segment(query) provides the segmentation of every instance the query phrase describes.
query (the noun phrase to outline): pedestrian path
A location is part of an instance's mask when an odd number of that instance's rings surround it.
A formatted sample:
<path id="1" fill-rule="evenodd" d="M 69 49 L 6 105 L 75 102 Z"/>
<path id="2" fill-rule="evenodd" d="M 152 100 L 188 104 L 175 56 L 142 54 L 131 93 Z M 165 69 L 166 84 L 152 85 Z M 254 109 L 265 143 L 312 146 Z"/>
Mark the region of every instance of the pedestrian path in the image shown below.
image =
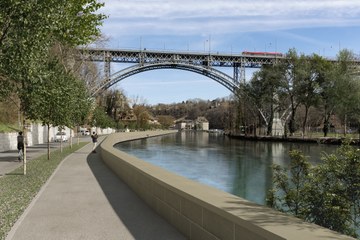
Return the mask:
<path id="1" fill-rule="evenodd" d="M 67 157 L 59 166 L 55 172 L 12 229 L 6 240 L 29 240 L 34 239 L 38 240 L 83 239 L 90 240 L 94 239 L 149 240 L 169 240 L 186 239 L 173 227 L 159 216 L 140 199 L 103 163 L 98 153 L 91 153 L 92 144 L 87 144 L 86 146 Z"/>
<path id="2" fill-rule="evenodd" d="M 22 165 L 23 163 L 18 160 L 18 151 L 16 150 L 12 150 L 4 152 L 0 152 L 0 177 L 8 173 L 9 173 Z M 27 149 L 27 160 L 29 161 L 47 153 L 47 147 L 48 147 L 47 143 L 43 143 L 45 144 L 39 144 L 32 146 L 28 146 Z M 61 147 L 59 142 L 51 142 L 50 145 L 50 150 L 52 151 L 57 149 Z M 89 141 L 91 140 L 89 136 L 85 137 L 83 136 L 79 138 L 79 141 Z M 78 140 L 77 136 L 76 138 L 73 138 L 74 144 L 76 144 Z M 66 143 L 62 143 L 64 147 L 68 145 L 67 141 Z"/>

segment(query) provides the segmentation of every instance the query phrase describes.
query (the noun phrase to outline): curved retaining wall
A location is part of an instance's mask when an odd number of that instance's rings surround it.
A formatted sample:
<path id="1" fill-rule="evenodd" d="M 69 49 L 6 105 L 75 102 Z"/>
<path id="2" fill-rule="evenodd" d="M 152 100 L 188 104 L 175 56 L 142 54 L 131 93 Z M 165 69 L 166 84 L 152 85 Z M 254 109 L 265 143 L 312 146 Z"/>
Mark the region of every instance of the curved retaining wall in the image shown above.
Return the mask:
<path id="1" fill-rule="evenodd" d="M 312 224 L 306 223 L 296 218 L 288 216 L 263 206 L 258 205 L 233 195 L 185 178 L 153 165 L 119 150 L 115 149 L 113 145 L 119 142 L 173 133 L 175 131 L 161 131 L 159 132 L 148 132 L 118 133 L 110 135 L 101 143 L 100 148 L 102 158 L 105 163 L 152 208 L 174 226 L 188 238 L 193 239 L 216 240 L 220 239 L 229 240 L 245 240 L 286 239 L 297 240 L 304 239 L 308 240 L 317 239 L 354 239 Z"/>

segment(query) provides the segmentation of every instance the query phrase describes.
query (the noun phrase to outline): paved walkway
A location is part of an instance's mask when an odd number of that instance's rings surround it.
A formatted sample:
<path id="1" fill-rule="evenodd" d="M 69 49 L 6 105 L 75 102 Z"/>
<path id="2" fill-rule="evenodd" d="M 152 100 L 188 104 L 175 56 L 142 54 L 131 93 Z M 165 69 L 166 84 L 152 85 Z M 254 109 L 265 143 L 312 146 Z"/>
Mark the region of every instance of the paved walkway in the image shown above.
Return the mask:
<path id="1" fill-rule="evenodd" d="M 88 240 L 103 239 L 109 240 L 113 239 L 130 240 L 134 239 L 143 240 L 168 240 L 187 239 L 160 217 L 140 199 L 104 165 L 98 154 L 90 153 L 93 145 L 89 144 L 66 158 L 60 165 L 52 176 L 15 225 L 6 239 L 11 240 L 31 239 L 42 240 L 65 239 L 69 240 L 76 239 L 84 239 Z"/>
<path id="2" fill-rule="evenodd" d="M 18 161 L 18 151 L 16 150 L 11 150 L 4 152 L 0 152 L 0 177 L 8 173 L 9 173 L 19 167 L 23 164 L 22 162 Z M 27 160 L 29 161 L 47 153 L 47 143 L 43 143 L 45 144 L 39 144 L 32 146 L 27 147 Z M 51 142 L 50 145 L 50 150 L 52 151 L 61 147 L 59 142 Z M 89 141 L 90 143 L 91 139 L 90 136 L 81 136 L 78 141 Z M 76 144 L 78 140 L 77 136 L 76 138 L 73 138 L 73 143 Z M 67 146 L 68 143 L 63 143 L 64 145 L 62 146 Z"/>

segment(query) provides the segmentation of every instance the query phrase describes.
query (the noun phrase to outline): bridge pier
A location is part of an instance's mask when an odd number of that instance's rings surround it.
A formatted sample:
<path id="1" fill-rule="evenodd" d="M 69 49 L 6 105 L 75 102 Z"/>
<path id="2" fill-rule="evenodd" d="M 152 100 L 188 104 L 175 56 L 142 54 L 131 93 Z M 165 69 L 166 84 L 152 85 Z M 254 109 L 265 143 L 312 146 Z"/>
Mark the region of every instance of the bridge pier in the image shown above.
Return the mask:
<path id="1" fill-rule="evenodd" d="M 242 63 L 238 64 L 240 63 L 234 63 L 234 72 L 233 77 L 234 81 L 238 86 L 241 83 L 245 83 L 245 65 Z"/>

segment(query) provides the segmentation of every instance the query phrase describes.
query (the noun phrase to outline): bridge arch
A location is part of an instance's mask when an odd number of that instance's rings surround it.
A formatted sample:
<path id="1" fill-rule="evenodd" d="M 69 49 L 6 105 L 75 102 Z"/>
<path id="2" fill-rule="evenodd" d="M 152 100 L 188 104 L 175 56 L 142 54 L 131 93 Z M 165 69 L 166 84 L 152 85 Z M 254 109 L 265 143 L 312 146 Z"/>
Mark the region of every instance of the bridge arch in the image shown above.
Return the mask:
<path id="1" fill-rule="evenodd" d="M 206 76 L 215 81 L 219 83 L 236 95 L 239 94 L 239 85 L 235 83 L 234 79 L 228 75 L 214 68 L 207 66 L 195 65 L 184 63 L 164 62 L 159 63 L 145 64 L 138 64 L 128 67 L 117 72 L 113 74 L 108 78 L 103 80 L 99 85 L 91 89 L 91 95 L 94 96 L 101 90 L 109 88 L 118 82 L 133 75 L 143 72 L 154 70 L 163 69 L 175 69 L 189 71 Z"/>

